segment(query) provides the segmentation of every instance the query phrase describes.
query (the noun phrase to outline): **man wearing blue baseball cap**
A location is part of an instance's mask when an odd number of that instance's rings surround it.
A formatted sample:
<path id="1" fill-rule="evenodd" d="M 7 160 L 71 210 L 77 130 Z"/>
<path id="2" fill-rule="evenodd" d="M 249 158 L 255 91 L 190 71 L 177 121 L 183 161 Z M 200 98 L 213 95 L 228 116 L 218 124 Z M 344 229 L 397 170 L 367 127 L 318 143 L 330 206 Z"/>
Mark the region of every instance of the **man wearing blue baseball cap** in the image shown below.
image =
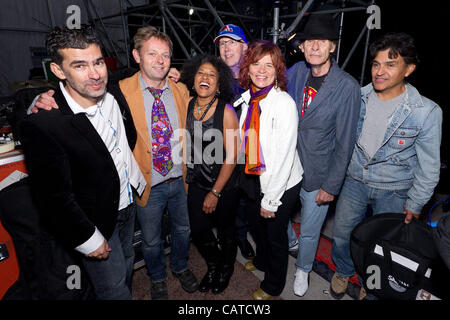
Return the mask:
<path id="1" fill-rule="evenodd" d="M 218 36 L 214 39 L 214 43 L 218 44 L 221 58 L 232 70 L 233 74 L 236 79 L 239 77 L 239 65 L 241 58 L 247 49 L 248 47 L 246 38 L 243 31 L 239 26 L 232 24 L 227 24 L 220 29 Z"/>
<path id="2" fill-rule="evenodd" d="M 238 117 L 240 116 L 240 104 L 239 102 L 240 94 L 244 91 L 238 87 L 238 81 L 240 69 L 240 62 L 248 47 L 246 38 L 243 31 L 239 26 L 232 24 L 227 24 L 222 27 L 219 32 L 217 37 L 214 39 L 214 43 L 219 46 L 220 57 L 231 69 L 236 80 L 234 85 L 235 101 L 233 101 Z M 254 250 L 247 238 L 248 226 L 245 215 L 245 202 L 242 202 L 238 210 L 236 217 L 236 234 L 238 243 L 242 256 L 248 259 L 252 259 L 255 255 Z"/>

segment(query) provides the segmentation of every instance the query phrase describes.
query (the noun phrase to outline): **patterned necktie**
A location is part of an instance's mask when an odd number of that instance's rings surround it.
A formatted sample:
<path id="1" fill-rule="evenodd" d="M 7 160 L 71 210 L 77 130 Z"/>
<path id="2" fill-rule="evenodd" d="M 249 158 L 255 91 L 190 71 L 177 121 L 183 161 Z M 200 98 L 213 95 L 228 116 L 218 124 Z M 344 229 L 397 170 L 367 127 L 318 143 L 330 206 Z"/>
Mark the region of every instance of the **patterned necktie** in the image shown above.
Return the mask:
<path id="1" fill-rule="evenodd" d="M 152 150 L 153 166 L 155 170 L 159 172 L 162 176 L 166 176 L 168 172 L 172 169 L 173 165 L 171 150 L 170 138 L 172 137 L 173 131 L 163 103 L 160 97 L 163 91 L 159 89 L 148 88 L 154 98 L 154 102 L 152 108 Z"/>

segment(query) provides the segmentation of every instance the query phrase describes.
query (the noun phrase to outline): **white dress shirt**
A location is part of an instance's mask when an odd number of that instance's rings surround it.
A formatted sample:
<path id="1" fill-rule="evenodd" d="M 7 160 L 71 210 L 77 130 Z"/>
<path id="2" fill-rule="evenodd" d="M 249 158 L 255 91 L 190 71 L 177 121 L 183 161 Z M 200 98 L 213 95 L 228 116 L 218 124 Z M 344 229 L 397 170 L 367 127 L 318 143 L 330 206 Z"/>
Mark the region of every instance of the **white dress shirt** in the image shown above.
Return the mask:
<path id="1" fill-rule="evenodd" d="M 129 146 L 122 117 L 118 103 L 110 93 L 106 93 L 104 97 L 96 104 L 87 108 L 80 106 L 68 93 L 60 81 L 60 88 L 69 106 L 74 114 L 85 113 L 87 117 L 105 144 L 113 160 L 120 179 L 120 193 L 119 210 L 123 209 L 130 205 L 133 201 L 131 186 L 135 188 L 139 195 L 143 192 L 146 184 L 145 179 L 142 174 Z M 85 242 L 74 249 L 86 255 L 91 253 L 97 249 L 105 240 L 98 229 L 96 228 L 95 233 Z"/>

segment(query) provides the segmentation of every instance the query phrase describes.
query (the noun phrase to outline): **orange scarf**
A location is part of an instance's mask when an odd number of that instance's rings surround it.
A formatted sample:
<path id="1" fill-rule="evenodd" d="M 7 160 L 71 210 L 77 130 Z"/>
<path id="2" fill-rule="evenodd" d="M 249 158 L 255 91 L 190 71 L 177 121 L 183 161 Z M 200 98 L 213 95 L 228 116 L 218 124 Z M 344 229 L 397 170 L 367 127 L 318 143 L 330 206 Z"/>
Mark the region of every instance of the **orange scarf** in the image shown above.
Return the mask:
<path id="1" fill-rule="evenodd" d="M 258 91 L 256 89 L 252 84 L 250 87 L 250 93 L 251 97 L 248 110 L 242 129 L 242 135 L 243 139 L 241 145 L 241 151 L 245 153 L 245 173 L 248 174 L 261 175 L 266 169 L 266 168 L 259 138 L 260 122 L 260 111 L 259 102 L 267 96 L 273 85 L 268 86 Z"/>

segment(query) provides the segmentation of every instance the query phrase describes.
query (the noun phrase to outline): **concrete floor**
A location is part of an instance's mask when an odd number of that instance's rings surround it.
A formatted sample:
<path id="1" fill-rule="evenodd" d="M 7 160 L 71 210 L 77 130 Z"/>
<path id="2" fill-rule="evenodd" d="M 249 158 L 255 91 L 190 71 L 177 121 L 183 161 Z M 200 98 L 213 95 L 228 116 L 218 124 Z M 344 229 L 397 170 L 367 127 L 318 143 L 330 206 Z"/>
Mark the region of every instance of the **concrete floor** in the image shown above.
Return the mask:
<path id="1" fill-rule="evenodd" d="M 330 283 L 319 275 L 313 271 L 310 274 L 309 288 L 306 294 L 302 297 L 296 296 L 293 292 L 294 275 L 296 270 L 295 265 L 295 259 L 289 255 L 289 260 L 288 271 L 285 288 L 280 297 L 285 300 L 334 300 L 334 298 L 330 295 L 329 290 Z M 332 240 L 334 219 L 334 207 L 330 207 L 330 208 L 321 231 L 323 235 Z M 424 210 L 421 216 L 421 220 L 428 222 L 428 211 L 432 206 L 440 200 L 445 200 L 449 195 L 436 193 Z M 444 214 L 442 204 L 435 207 L 430 215 L 431 222 L 437 222 Z M 237 260 L 243 264 L 244 264 L 248 261 L 241 256 L 239 249 Z M 293 222 L 300 222 L 300 212 L 297 212 L 293 217 Z M 253 272 L 259 279 L 263 279 L 263 273 L 257 270 Z M 341 300 L 355 300 L 347 294 Z M 253 239 L 249 235 L 249 240 L 254 247 Z"/>
<path id="2" fill-rule="evenodd" d="M 279 298 L 286 300 L 334 300 L 334 299 L 329 292 L 330 283 L 318 274 L 313 271 L 310 274 L 309 288 L 306 294 L 302 297 L 296 296 L 293 292 L 294 275 L 296 270 L 295 265 L 295 259 L 289 255 L 288 271 L 285 288 Z M 322 235 L 326 236 L 328 239 L 332 239 L 333 226 L 334 222 L 334 208 L 331 206 L 321 231 Z M 431 215 L 431 221 L 436 221 L 443 215 L 442 206 L 438 206 L 433 211 Z M 244 266 L 248 260 L 241 255 L 240 250 L 238 250 L 237 257 L 237 262 Z M 430 206 L 440 199 L 444 198 L 446 195 L 437 194 L 430 202 Z M 257 271 L 253 271 L 253 275 L 260 280 L 262 280 L 264 275 L 261 271 L 255 270 Z M 297 212 L 293 217 L 293 222 L 300 222 L 300 212 Z M 135 264 L 135 269 L 138 269 L 143 266 L 144 262 L 142 260 Z M 249 242 L 255 247 L 255 243 L 249 233 L 248 238 Z M 355 300 L 347 294 L 341 300 Z M 241 299 L 247 299 L 247 297 L 251 297 L 251 292 L 246 295 Z M 423 214 L 424 220 L 427 220 L 429 214 Z M 148 295 L 149 288 L 144 289 Z M 425 211 L 428 213 L 429 207 Z M 243 270 L 243 272 L 248 272 L 250 271 Z M 254 286 L 258 286 L 257 282 Z M 224 297 L 218 297 L 219 299 Z"/>
<path id="3" fill-rule="evenodd" d="M 291 256 L 289 256 L 288 270 L 285 288 L 280 296 L 284 300 L 335 300 L 329 293 L 329 289 L 330 283 L 319 275 L 313 271 L 310 273 L 309 286 L 308 290 L 303 297 L 296 296 L 293 291 L 294 275 L 296 270 L 295 263 L 296 260 Z M 330 210 L 324 223 L 322 230 L 322 234 L 330 238 L 332 237 L 332 233 L 334 217 L 334 213 Z M 238 249 L 237 260 L 244 265 L 248 260 L 241 255 L 240 251 Z M 264 273 L 258 270 L 257 270 L 252 273 L 261 280 L 264 278 Z M 300 213 L 297 213 L 293 218 L 293 222 L 299 222 Z M 341 300 L 355 300 L 347 294 Z M 250 243 L 254 246 L 256 246 L 250 234 L 248 237 Z"/>

